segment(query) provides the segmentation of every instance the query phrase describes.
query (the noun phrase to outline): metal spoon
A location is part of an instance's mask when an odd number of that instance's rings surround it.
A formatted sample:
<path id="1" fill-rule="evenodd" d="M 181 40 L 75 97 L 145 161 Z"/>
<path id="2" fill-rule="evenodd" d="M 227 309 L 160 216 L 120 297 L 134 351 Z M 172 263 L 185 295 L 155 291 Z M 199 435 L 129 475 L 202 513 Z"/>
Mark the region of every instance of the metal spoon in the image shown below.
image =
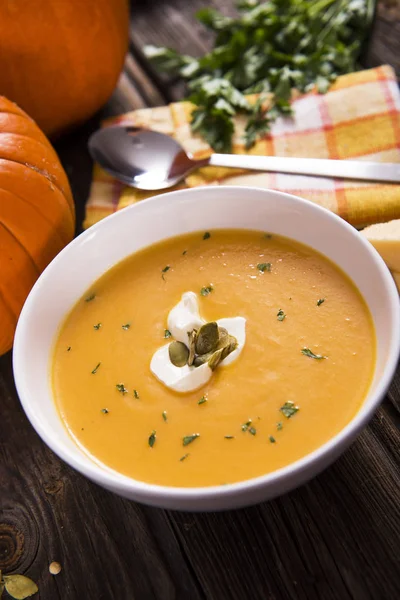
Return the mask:
<path id="1" fill-rule="evenodd" d="M 400 163 L 382 163 L 362 161 L 281 157 L 248 155 L 212 154 L 208 159 L 194 160 L 184 150 L 177 141 L 167 135 L 152 131 L 124 125 L 117 125 L 100 129 L 90 137 L 88 145 L 92 157 L 101 167 L 115 178 L 130 186 L 145 190 L 159 190 L 172 187 L 194 170 L 207 165 L 294 174 L 344 178 L 373 181 L 400 182 Z"/>

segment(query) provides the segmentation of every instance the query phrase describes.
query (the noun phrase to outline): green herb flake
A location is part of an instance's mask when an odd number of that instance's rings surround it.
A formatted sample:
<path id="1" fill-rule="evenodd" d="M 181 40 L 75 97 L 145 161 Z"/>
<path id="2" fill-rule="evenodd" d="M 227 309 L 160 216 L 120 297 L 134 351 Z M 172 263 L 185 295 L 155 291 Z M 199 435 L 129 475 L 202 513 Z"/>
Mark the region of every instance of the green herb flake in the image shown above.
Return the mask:
<path id="1" fill-rule="evenodd" d="M 323 355 L 317 354 L 316 354 L 310 350 L 312 349 L 307 348 L 303 348 L 301 351 L 302 354 L 310 358 L 312 358 L 318 360 L 326 359 L 327 357 Z"/>
<path id="2" fill-rule="evenodd" d="M 167 415 L 167 411 L 165 409 L 162 413 L 162 417 L 165 423 L 166 422 L 167 422 L 168 419 Z"/>
<path id="3" fill-rule="evenodd" d="M 71 346 L 68 346 L 67 348 L 67 352 L 70 352 L 71 350 Z"/>
<path id="4" fill-rule="evenodd" d="M 208 231 L 206 232 L 205 232 L 203 236 L 203 240 L 206 240 L 210 238 L 211 236 L 211 235 Z"/>
<path id="5" fill-rule="evenodd" d="M 204 395 L 202 398 L 198 400 L 197 404 L 200 405 L 201 405 L 207 402 L 207 399 Z"/>
<path id="6" fill-rule="evenodd" d="M 136 399 L 140 399 L 140 397 L 138 392 L 135 388 L 133 391 L 134 398 Z"/>
<path id="7" fill-rule="evenodd" d="M 148 445 L 151 447 L 149 448 L 153 448 L 156 441 L 156 432 L 157 431 L 153 430 L 150 435 L 148 439 Z"/>
<path id="8" fill-rule="evenodd" d="M 257 432 L 255 428 L 254 427 L 250 427 L 248 430 L 251 435 L 255 436 Z"/>
<path id="9" fill-rule="evenodd" d="M 297 413 L 300 409 L 293 401 L 286 401 L 284 405 L 279 409 L 286 418 L 290 418 Z"/>
<path id="10" fill-rule="evenodd" d="M 106 414 L 110 413 L 108 412 L 110 411 L 106 408 L 102 408 L 101 411 L 101 413 Z"/>
<path id="11" fill-rule="evenodd" d="M 277 425 L 277 429 L 278 431 L 282 430 L 283 426 L 282 422 L 278 422 Z"/>
<path id="12" fill-rule="evenodd" d="M 185 436 L 182 438 L 183 446 L 186 446 L 193 442 L 194 440 L 200 436 L 200 434 L 199 433 L 195 433 L 190 435 Z"/>
<path id="13" fill-rule="evenodd" d="M 190 454 L 188 453 L 186 453 L 186 454 L 182 456 L 179 460 L 181 462 L 182 462 L 188 458 Z"/>
<path id="14" fill-rule="evenodd" d="M 316 305 L 317 303 L 317 306 L 319 306 L 325 302 L 325 298 L 321 298 L 317 301 Z"/>
<path id="15" fill-rule="evenodd" d="M 117 391 L 123 394 L 129 393 L 128 392 L 128 391 L 126 387 L 125 387 L 123 383 L 119 383 L 115 385 L 117 386 L 116 387 Z"/>
<path id="16" fill-rule="evenodd" d="M 122 325 L 122 329 L 125 330 L 129 330 L 131 326 L 130 323 L 125 323 L 127 324 Z"/>
<path id="17" fill-rule="evenodd" d="M 272 234 L 270 233 L 265 233 L 264 236 L 265 239 L 270 239 L 272 238 Z"/>
<path id="18" fill-rule="evenodd" d="M 96 295 L 93 293 L 91 294 L 85 298 L 85 302 L 90 302 L 95 299 Z"/>
<path id="19" fill-rule="evenodd" d="M 214 289 L 212 285 L 210 284 L 211 285 L 201 288 L 200 292 L 201 296 L 205 297 L 209 295 Z"/>
<path id="20" fill-rule="evenodd" d="M 260 263 L 257 265 L 257 269 L 262 273 L 267 272 L 265 271 L 270 272 L 271 270 L 271 263 Z"/>
<path id="21" fill-rule="evenodd" d="M 167 329 L 165 329 L 164 332 L 164 338 L 167 339 L 171 337 L 172 336 L 171 332 Z"/>
<path id="22" fill-rule="evenodd" d="M 91 372 L 92 374 L 96 374 L 101 364 L 101 362 L 99 362 L 96 366 Z"/>
<path id="23" fill-rule="evenodd" d="M 243 432 L 246 432 L 249 428 L 252 422 L 252 421 L 250 418 L 248 421 L 242 424 L 241 428 Z"/>
<path id="24" fill-rule="evenodd" d="M 187 250 L 184 250 L 182 253 L 183 256 L 187 254 Z"/>
<path id="25" fill-rule="evenodd" d="M 93 328 L 96 330 L 98 330 L 102 327 L 102 323 L 98 322 L 100 323 L 98 323 L 94 325 L 93 324 Z"/>
<path id="26" fill-rule="evenodd" d="M 225 434 L 224 439 L 233 439 L 236 437 L 232 435 L 226 435 Z"/>
<path id="27" fill-rule="evenodd" d="M 278 321 L 283 321 L 285 319 L 286 315 L 282 309 L 279 309 L 278 314 L 277 312 L 277 317 Z"/>
<path id="28" fill-rule="evenodd" d="M 276 442 L 275 438 L 271 435 L 269 435 L 269 441 L 272 443 L 276 443 Z"/>

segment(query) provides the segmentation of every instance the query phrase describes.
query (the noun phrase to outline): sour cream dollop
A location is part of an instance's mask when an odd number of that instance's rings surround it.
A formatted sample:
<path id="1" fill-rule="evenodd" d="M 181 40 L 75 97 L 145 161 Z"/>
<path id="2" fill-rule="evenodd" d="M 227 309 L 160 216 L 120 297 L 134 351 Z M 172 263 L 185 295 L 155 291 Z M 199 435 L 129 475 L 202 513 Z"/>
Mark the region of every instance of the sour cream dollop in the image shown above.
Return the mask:
<path id="1" fill-rule="evenodd" d="M 159 381 L 172 390 L 183 393 L 193 391 L 205 385 L 211 379 L 213 372 L 207 363 L 198 367 L 191 366 L 177 367 L 170 362 L 168 349 L 169 342 L 160 348 L 154 353 L 150 365 L 151 371 Z M 171 309 L 167 320 L 168 328 L 175 340 L 188 345 L 188 333 L 194 329 L 198 329 L 207 322 L 200 317 L 197 295 L 190 291 L 183 294 L 179 303 Z M 223 318 L 216 321 L 219 326 L 224 328 L 237 339 L 238 344 L 235 350 L 219 363 L 218 368 L 228 365 L 237 359 L 244 346 L 246 336 L 245 332 L 246 318 L 240 317 Z"/>

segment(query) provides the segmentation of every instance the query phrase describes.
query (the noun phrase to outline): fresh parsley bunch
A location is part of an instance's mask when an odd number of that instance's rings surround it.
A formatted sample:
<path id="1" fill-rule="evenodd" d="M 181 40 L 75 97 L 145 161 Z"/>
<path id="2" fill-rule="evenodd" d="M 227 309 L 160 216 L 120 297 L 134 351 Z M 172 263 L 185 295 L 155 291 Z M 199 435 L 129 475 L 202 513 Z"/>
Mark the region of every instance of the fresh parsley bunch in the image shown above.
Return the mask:
<path id="1" fill-rule="evenodd" d="M 192 130 L 199 133 L 216 151 L 229 152 L 234 128 L 234 116 L 240 112 L 248 115 L 244 141 L 249 149 L 260 136 L 269 132 L 270 123 L 279 115 L 291 113 L 290 101 L 292 88 L 306 93 L 315 86 L 320 93 L 325 93 L 337 76 L 357 70 L 362 46 L 374 17 L 376 0 L 271 0 L 265 3 L 254 0 L 241 0 L 237 5 L 239 15 L 235 18 L 227 17 L 212 8 L 204 8 L 196 14 L 197 19 L 216 34 L 214 47 L 210 52 L 199 58 L 179 54 L 170 48 L 145 46 L 146 55 L 160 71 L 179 76 L 187 82 L 188 99 L 197 105 L 192 118 Z M 246 94 L 261 93 L 259 101 L 251 105 L 246 98 Z M 272 95 L 272 103 L 266 112 L 264 99 L 267 93 Z"/>

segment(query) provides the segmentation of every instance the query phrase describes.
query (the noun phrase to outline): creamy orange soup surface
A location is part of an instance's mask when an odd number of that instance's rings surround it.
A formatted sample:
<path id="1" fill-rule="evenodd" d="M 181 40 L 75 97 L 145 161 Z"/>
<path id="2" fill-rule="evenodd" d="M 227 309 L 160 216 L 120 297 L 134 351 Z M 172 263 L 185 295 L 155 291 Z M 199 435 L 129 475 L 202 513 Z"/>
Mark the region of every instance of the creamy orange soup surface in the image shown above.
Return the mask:
<path id="1" fill-rule="evenodd" d="M 299 459 L 325 443 L 348 423 L 359 409 L 371 382 L 375 358 L 375 338 L 371 316 L 360 294 L 348 278 L 332 263 L 312 249 L 285 238 L 260 232 L 236 230 L 217 230 L 186 235 L 158 243 L 131 256 L 104 274 L 75 305 L 62 326 L 55 346 L 51 372 L 55 400 L 62 420 L 76 443 L 96 461 L 138 480 L 169 486 L 208 486 L 237 482 L 268 473 Z M 168 313 L 188 290 L 198 294 L 201 316 L 210 322 L 224 317 L 242 316 L 246 318 L 246 340 L 242 353 L 231 365 L 217 367 L 210 381 L 200 390 L 182 394 L 166 388 L 150 371 L 151 356 L 161 346 L 170 342 L 166 335 Z M 207 295 L 200 295 L 201 288 L 212 289 Z"/>

